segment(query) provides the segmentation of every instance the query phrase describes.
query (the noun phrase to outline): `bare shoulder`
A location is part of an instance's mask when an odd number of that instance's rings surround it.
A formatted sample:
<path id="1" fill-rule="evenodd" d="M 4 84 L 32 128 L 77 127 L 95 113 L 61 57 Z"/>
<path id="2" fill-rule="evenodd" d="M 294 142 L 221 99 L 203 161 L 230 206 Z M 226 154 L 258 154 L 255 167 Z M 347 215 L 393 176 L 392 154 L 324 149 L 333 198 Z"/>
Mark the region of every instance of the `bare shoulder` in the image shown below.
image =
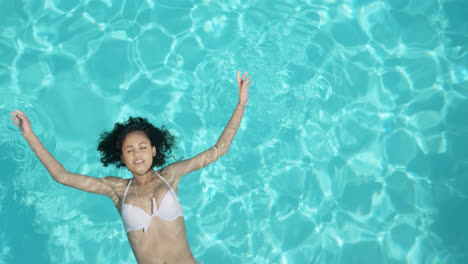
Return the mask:
<path id="1" fill-rule="evenodd" d="M 111 198 L 114 200 L 116 198 L 122 198 L 125 191 L 125 189 L 129 181 L 129 179 L 125 179 L 118 177 L 110 176 L 108 176 L 101 179 L 105 182 L 106 186 L 107 185 L 111 188 L 113 192 L 116 197 Z"/>
<path id="2" fill-rule="evenodd" d="M 156 172 L 160 175 L 169 183 L 173 186 L 174 186 L 175 180 L 176 179 L 175 175 L 176 175 L 175 171 L 174 166 L 169 165 L 165 167 L 164 167 Z"/>

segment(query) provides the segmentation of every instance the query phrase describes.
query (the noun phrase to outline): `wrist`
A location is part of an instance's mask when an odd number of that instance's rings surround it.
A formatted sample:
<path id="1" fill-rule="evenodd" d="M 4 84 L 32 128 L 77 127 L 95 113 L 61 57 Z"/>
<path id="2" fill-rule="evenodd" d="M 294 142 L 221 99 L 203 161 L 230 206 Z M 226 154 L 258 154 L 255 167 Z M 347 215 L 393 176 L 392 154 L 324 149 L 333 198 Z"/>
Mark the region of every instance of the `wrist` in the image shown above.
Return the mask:
<path id="1" fill-rule="evenodd" d="M 237 105 L 238 106 L 246 108 L 245 107 L 247 106 L 247 102 L 243 102 L 239 101 Z"/>
<path id="2" fill-rule="evenodd" d="M 36 136 L 32 131 L 30 132 L 24 133 L 22 134 L 25 139 L 29 142 L 33 141 L 38 138 Z"/>

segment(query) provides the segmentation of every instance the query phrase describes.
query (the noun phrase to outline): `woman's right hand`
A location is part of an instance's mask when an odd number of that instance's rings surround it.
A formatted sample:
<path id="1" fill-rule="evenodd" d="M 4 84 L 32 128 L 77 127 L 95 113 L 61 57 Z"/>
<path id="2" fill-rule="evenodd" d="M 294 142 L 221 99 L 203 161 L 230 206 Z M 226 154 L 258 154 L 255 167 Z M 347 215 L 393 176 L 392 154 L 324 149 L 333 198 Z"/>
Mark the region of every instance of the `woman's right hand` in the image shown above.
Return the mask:
<path id="1" fill-rule="evenodd" d="M 24 137 L 26 137 L 31 134 L 33 134 L 30 121 L 29 120 L 25 114 L 19 110 L 15 110 L 15 112 L 11 112 L 11 120 L 12 118 L 14 124 L 19 127 L 21 132 Z"/>
<path id="2" fill-rule="evenodd" d="M 45 167 L 54 180 L 64 185 L 88 192 L 105 195 L 111 198 L 117 206 L 120 196 L 116 195 L 116 190 L 120 190 L 125 189 L 127 181 L 123 179 L 114 177 L 96 178 L 68 172 L 47 150 L 33 133 L 30 122 L 26 115 L 22 111 L 16 110 L 10 114 L 14 124 L 20 128 L 22 134 L 28 142 L 31 148 L 39 160 Z"/>

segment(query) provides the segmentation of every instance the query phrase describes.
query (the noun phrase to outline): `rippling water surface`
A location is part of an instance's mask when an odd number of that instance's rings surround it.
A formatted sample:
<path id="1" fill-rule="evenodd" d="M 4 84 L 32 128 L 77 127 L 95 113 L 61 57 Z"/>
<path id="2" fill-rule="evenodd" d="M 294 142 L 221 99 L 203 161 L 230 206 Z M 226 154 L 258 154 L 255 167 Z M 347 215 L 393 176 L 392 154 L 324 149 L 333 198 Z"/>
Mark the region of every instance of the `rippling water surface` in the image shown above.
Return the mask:
<path id="1" fill-rule="evenodd" d="M 237 102 L 236 70 L 248 70 L 253 79 L 248 109 L 230 152 L 216 163 L 183 179 L 179 188 L 185 212 L 189 242 L 196 258 L 209 263 L 466 263 L 468 243 L 468 128 L 466 116 L 468 112 L 468 2 L 461 0 L 358 1 L 344 0 L 313 1 L 271 0 L 142 1 L 80 0 L 15 1 L 1 0 L 0 5 L 0 158 L 0 263 L 135 263 L 118 213 L 108 198 L 63 187 L 52 180 L 9 119 L 9 111 L 18 108 L 27 113 L 39 138 L 68 170 L 98 177 L 110 175 L 130 177 L 127 171 L 101 167 L 96 149 L 98 134 L 131 115 L 145 116 L 157 125 L 165 124 L 178 138 L 177 158 L 192 157 L 215 143 Z"/>

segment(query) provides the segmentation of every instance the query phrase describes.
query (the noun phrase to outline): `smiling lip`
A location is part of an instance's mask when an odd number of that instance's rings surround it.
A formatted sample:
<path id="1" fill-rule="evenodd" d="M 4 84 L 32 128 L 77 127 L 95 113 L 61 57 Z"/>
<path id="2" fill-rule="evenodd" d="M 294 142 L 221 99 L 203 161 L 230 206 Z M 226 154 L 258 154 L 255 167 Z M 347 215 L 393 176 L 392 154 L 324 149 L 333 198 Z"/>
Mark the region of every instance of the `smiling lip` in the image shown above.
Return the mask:
<path id="1" fill-rule="evenodd" d="M 144 163 L 143 162 L 145 161 L 143 160 L 137 160 L 133 163 L 137 165 Z"/>

